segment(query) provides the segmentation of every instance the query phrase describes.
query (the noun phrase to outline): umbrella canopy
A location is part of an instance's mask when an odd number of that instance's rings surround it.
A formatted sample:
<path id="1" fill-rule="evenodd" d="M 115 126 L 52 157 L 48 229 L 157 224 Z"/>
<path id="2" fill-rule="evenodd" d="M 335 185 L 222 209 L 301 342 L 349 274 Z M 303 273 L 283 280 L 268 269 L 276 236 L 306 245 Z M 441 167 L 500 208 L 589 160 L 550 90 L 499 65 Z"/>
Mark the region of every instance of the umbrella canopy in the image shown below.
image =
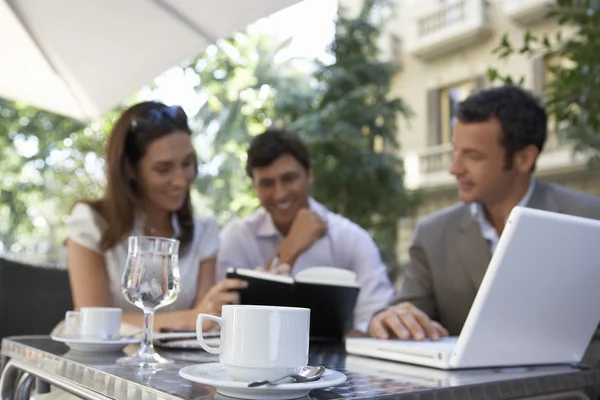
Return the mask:
<path id="1" fill-rule="evenodd" d="M 18 0 L 0 0 L 0 97 L 21 101 L 37 107 L 82 120 L 89 120 L 99 116 L 117 105 L 166 70 L 187 58 L 197 55 L 218 38 L 226 37 L 261 18 L 299 2 L 298 0 Z"/>

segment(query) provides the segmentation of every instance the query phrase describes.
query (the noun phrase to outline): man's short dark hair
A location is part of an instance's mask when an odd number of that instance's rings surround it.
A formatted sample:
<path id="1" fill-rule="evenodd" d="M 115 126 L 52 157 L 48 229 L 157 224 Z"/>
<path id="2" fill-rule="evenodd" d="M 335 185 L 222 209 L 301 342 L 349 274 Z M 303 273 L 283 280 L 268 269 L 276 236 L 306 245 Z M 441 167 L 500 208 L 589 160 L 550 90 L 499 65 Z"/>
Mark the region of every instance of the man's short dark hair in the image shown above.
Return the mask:
<path id="1" fill-rule="evenodd" d="M 273 163 L 276 159 L 285 154 L 289 154 L 293 157 L 308 171 L 311 167 L 310 157 L 309 152 L 306 146 L 301 140 L 296 132 L 284 130 L 272 129 L 268 129 L 263 133 L 255 137 L 251 143 L 247 153 L 247 160 L 246 171 L 248 176 L 252 177 L 252 169 L 255 168 L 265 167 Z"/>
<path id="2" fill-rule="evenodd" d="M 481 91 L 470 96 L 458 105 L 458 119 L 464 123 L 483 122 L 497 117 L 501 127 L 501 145 L 506 149 L 506 158 L 505 167 L 508 169 L 512 168 L 513 158 L 515 153 L 530 145 L 535 145 L 541 153 L 545 142 L 547 134 L 547 116 L 544 108 L 532 94 L 518 86 L 512 85 L 506 85 Z"/>

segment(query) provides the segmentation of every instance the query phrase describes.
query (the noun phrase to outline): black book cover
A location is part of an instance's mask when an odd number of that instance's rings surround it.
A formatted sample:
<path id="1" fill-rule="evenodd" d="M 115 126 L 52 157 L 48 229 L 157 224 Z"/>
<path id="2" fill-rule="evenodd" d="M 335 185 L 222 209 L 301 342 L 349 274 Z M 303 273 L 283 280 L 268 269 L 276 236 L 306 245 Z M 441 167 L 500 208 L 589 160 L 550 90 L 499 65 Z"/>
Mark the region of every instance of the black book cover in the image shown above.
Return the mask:
<path id="1" fill-rule="evenodd" d="M 240 290 L 240 303 L 250 305 L 284 306 L 309 308 L 311 312 L 311 320 L 310 325 L 311 341 L 342 341 L 345 333 L 352 328 L 354 309 L 360 288 L 355 281 L 355 274 L 351 271 L 328 267 L 314 267 L 301 271 L 295 278 L 247 269 L 229 269 L 226 277 L 246 280 L 249 284 L 247 288 Z M 339 279 L 342 274 L 344 279 Z"/>
<path id="2" fill-rule="evenodd" d="M 294 282 L 293 278 L 285 276 L 281 276 L 242 269 L 229 269 L 226 277 L 248 281 L 248 287 L 239 291 L 240 293 L 240 303 L 248 305 L 285 306 L 294 306 Z"/>

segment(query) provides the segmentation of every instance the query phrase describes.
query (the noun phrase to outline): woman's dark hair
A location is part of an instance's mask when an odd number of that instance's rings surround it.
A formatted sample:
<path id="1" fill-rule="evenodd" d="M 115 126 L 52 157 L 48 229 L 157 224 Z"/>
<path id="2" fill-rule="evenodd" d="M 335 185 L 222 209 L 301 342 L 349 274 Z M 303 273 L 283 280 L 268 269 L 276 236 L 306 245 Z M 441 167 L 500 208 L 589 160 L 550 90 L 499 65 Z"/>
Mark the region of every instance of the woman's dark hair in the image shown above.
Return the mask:
<path id="1" fill-rule="evenodd" d="M 545 143 L 547 134 L 547 116 L 544 108 L 531 93 L 517 86 L 511 85 L 507 85 L 484 90 L 472 95 L 458 105 L 458 118 L 462 123 L 483 122 L 497 117 L 501 127 L 501 145 L 506 149 L 505 169 L 511 169 L 515 153 L 530 145 L 534 145 L 541 152 Z"/>
<path id="2" fill-rule="evenodd" d="M 247 160 L 246 171 L 249 177 L 252 177 L 252 168 L 264 167 L 269 165 L 282 155 L 288 154 L 295 158 L 305 169 L 306 171 L 310 170 L 311 166 L 309 151 L 296 132 L 284 130 L 269 129 L 254 138 L 251 143 L 247 153 Z"/>
<path id="3" fill-rule="evenodd" d="M 181 107 L 175 106 L 167 106 L 161 103 L 149 101 L 137 104 L 124 111 L 116 122 L 108 139 L 106 159 L 106 169 L 107 185 L 103 198 L 96 201 L 84 201 L 104 217 L 107 223 L 106 230 L 102 232 L 100 245 L 102 250 L 106 251 L 121 242 L 133 227 L 135 211 L 140 205 L 135 181 L 131 177 L 130 170 L 137 168 L 139 161 L 145 154 L 150 145 L 156 140 L 177 131 L 182 131 L 191 135 L 191 131 L 188 125 L 187 116 Z M 182 254 L 193 239 L 194 228 L 193 213 L 189 189 L 182 208 L 175 213 L 181 228 L 180 237 L 180 250 Z"/>

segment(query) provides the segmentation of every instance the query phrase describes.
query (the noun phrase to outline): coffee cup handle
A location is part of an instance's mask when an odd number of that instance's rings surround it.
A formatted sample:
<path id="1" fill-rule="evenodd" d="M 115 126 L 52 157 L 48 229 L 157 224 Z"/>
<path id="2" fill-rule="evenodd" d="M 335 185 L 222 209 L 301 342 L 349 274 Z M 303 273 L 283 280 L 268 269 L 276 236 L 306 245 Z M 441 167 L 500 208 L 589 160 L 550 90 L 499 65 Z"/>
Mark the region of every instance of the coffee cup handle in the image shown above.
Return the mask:
<path id="1" fill-rule="evenodd" d="M 211 320 L 217 322 L 222 327 L 222 318 L 207 314 L 199 314 L 197 318 L 196 330 L 197 336 L 199 343 L 202 348 L 209 353 L 214 354 L 221 354 L 222 350 L 221 346 L 217 347 L 213 347 L 208 345 L 205 341 L 203 335 L 202 324 L 204 319 Z"/>
<path id="2" fill-rule="evenodd" d="M 78 311 L 67 311 L 66 314 L 65 318 L 66 332 L 69 333 L 73 333 L 77 332 L 72 328 L 74 328 L 72 320 L 75 318 L 79 320 L 80 316 L 80 312 Z"/>

